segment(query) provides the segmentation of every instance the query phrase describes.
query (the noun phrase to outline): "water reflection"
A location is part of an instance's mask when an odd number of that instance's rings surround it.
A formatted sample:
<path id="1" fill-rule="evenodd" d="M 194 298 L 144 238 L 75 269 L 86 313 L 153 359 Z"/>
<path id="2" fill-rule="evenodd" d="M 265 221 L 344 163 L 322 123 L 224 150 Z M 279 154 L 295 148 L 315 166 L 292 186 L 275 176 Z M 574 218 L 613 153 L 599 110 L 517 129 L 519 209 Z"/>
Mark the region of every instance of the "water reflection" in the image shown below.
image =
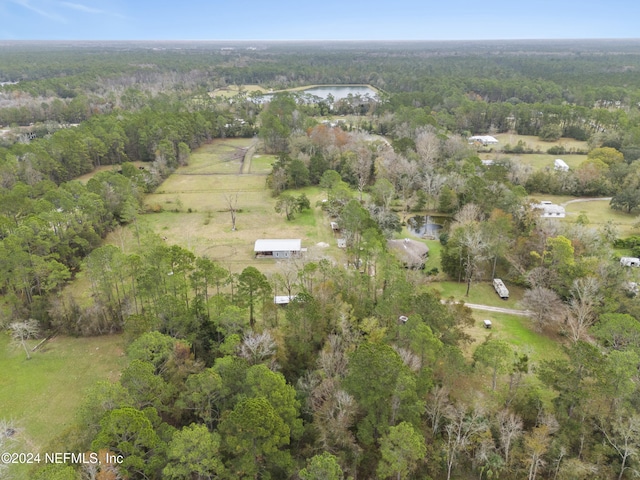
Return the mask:
<path id="1" fill-rule="evenodd" d="M 413 234 L 420 237 L 436 239 L 438 238 L 443 227 L 444 217 L 441 217 L 429 215 L 423 215 L 419 216 L 413 216 L 407 220 L 407 229 Z"/>

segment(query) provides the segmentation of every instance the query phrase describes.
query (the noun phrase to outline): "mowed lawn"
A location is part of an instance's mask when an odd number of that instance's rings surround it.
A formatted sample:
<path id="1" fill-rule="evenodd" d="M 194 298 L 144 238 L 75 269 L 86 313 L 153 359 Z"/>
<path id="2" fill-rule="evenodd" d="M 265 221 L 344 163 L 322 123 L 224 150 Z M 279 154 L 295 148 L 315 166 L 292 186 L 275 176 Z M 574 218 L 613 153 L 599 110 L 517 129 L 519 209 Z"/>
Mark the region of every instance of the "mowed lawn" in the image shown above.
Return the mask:
<path id="1" fill-rule="evenodd" d="M 467 287 L 466 283 L 462 282 L 444 281 L 430 284 L 430 288 L 439 292 L 443 299 L 453 298 L 456 300 L 468 303 L 486 305 L 511 309 L 523 309 L 519 304 L 525 291 L 521 288 L 505 282 L 510 294 L 509 299 L 505 300 L 501 299 L 495 291 L 492 284 L 488 281 L 482 282 L 475 282 L 470 285 L 469 297 L 465 296 Z"/>
<path id="2" fill-rule="evenodd" d="M 549 360 L 563 357 L 562 340 L 556 333 L 550 331 L 536 332 L 531 321 L 528 317 L 486 311 L 474 310 L 473 315 L 475 322 L 473 326 L 464 330 L 473 340 L 467 349 L 471 352 L 490 335 L 495 338 L 504 340 L 510 344 L 514 350 L 521 354 L 528 354 L 530 361 L 530 367 L 544 360 Z M 492 329 L 486 329 L 483 322 L 486 318 L 492 322 Z"/>
<path id="3" fill-rule="evenodd" d="M 48 448 L 51 441 L 73 424 L 75 414 L 86 390 L 100 380 L 116 381 L 125 363 L 121 336 L 109 336 L 82 338 L 56 337 L 43 346 L 42 350 L 32 353 L 32 359 L 27 361 L 24 350 L 13 345 L 6 334 L 0 334 L 0 418 L 12 422 L 17 429 L 15 450 L 34 453 Z M 36 340 L 28 342 L 32 346 L 38 344 Z"/>

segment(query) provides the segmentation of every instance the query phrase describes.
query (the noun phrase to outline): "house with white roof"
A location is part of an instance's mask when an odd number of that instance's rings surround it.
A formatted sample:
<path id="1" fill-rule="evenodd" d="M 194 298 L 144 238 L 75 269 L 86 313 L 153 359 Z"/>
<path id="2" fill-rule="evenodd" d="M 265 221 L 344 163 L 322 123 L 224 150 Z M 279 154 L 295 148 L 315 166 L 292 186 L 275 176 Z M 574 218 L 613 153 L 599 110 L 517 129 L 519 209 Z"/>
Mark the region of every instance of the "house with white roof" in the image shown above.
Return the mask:
<path id="1" fill-rule="evenodd" d="M 566 213 L 564 207 L 554 204 L 549 201 L 542 201 L 537 204 L 532 204 L 533 208 L 541 211 L 540 216 L 544 218 L 566 218 Z"/>

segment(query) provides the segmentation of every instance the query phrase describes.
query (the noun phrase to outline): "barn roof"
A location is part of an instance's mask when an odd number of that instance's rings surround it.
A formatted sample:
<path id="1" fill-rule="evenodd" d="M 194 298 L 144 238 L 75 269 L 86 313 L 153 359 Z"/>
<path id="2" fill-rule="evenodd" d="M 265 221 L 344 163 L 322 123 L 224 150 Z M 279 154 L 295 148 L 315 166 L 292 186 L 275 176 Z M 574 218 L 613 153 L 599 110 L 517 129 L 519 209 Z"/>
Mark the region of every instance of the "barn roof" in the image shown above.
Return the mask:
<path id="1" fill-rule="evenodd" d="M 285 251 L 301 251 L 301 239 L 259 239 L 255 241 L 254 252 L 262 252 Z"/>

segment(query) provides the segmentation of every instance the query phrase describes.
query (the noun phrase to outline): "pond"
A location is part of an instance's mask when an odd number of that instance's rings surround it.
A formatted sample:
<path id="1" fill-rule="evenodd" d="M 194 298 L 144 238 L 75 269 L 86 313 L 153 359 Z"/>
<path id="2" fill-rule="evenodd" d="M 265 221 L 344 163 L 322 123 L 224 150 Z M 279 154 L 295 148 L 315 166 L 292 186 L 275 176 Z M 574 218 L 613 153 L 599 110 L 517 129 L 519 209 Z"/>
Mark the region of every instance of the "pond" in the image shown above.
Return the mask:
<path id="1" fill-rule="evenodd" d="M 413 234 L 419 237 L 424 238 L 436 239 L 438 238 L 446 220 L 446 217 L 429 215 L 411 216 L 407 221 L 407 229 Z"/>
<path id="2" fill-rule="evenodd" d="M 303 90 L 303 93 L 312 95 L 323 99 L 327 99 L 331 95 L 335 101 L 338 101 L 349 97 L 349 95 L 373 98 L 377 98 L 377 92 L 370 87 L 365 85 L 325 85 L 323 86 L 318 86 Z"/>

